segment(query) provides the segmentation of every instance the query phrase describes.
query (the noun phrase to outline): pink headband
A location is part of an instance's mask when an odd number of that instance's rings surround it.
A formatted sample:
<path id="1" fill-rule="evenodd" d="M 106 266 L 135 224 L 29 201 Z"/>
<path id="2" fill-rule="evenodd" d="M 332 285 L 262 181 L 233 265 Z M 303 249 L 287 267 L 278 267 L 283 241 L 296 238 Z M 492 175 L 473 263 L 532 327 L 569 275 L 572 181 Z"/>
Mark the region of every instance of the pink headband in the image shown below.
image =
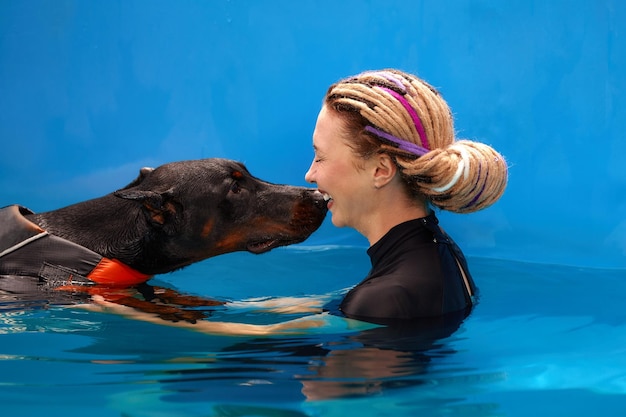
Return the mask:
<path id="1" fill-rule="evenodd" d="M 429 145 L 424 128 L 415 110 L 408 102 L 403 96 L 392 90 L 384 87 L 378 87 L 390 94 L 400 102 L 404 107 L 407 111 L 411 117 L 415 127 L 419 135 L 421 143 L 425 148 L 429 148 Z"/>

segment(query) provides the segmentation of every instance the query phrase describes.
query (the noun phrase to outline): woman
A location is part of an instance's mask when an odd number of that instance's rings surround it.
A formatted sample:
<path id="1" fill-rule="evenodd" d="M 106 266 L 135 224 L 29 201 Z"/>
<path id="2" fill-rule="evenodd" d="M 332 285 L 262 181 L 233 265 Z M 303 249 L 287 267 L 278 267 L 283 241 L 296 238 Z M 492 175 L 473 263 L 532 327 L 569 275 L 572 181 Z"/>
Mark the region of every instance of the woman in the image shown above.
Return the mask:
<path id="1" fill-rule="evenodd" d="M 308 182 L 315 183 L 326 198 L 334 226 L 354 228 L 368 239 L 372 269 L 366 278 L 349 292 L 339 305 L 339 310 L 348 317 L 379 323 L 402 320 L 443 316 L 449 313 L 468 312 L 473 303 L 476 289 L 461 251 L 439 226 L 431 206 L 460 213 L 473 212 L 491 205 L 503 194 L 507 181 L 507 167 L 503 158 L 489 146 L 467 140 L 455 141 L 452 115 L 445 101 L 433 87 L 411 74 L 390 69 L 379 71 L 369 71 L 340 81 L 328 88 L 313 135 L 314 159 L 305 177 Z"/>

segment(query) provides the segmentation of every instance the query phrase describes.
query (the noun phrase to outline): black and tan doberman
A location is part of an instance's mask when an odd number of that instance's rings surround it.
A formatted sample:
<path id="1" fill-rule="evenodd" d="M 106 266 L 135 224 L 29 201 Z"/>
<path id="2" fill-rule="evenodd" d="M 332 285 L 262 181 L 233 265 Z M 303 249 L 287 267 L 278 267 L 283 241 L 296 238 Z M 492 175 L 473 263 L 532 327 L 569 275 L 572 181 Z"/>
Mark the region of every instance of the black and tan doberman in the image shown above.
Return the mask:
<path id="1" fill-rule="evenodd" d="M 302 242 L 321 225 L 327 210 L 322 194 L 310 188 L 274 184 L 255 178 L 240 162 L 214 158 L 169 163 L 156 168 L 143 168 L 137 178 L 125 187 L 110 194 L 55 210 L 36 214 L 21 206 L 10 206 L 0 210 L 0 293 L 13 299 L 37 294 L 66 292 L 124 294 L 116 299 L 128 298 L 127 288 L 142 288 L 143 297 L 149 302 L 156 292 L 162 300 L 167 295 L 179 305 L 206 305 L 203 300 L 141 285 L 154 275 L 171 272 L 207 258 L 236 251 L 247 251 L 258 254 L 278 247 Z M 138 299 L 133 293 L 126 303 L 136 304 Z"/>

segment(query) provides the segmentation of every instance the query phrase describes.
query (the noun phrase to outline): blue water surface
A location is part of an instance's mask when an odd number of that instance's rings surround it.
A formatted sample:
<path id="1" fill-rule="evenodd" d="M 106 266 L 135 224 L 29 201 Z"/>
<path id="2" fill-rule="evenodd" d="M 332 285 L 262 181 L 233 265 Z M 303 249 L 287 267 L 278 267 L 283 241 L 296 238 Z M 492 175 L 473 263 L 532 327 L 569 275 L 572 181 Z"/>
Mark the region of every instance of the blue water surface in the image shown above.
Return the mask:
<path id="1" fill-rule="evenodd" d="M 4 415 L 19 416 L 51 415 L 78 416 L 373 416 L 626 416 L 626 314 L 623 308 L 623 296 L 626 292 L 625 271 L 524 263 L 481 258 L 469 258 L 473 274 L 481 290 L 480 303 L 462 324 L 442 331 L 396 332 L 367 326 L 352 328 L 342 319 L 326 319 L 324 326 L 300 334 L 267 337 L 207 335 L 193 331 L 133 320 L 118 315 L 61 307 L 24 310 L 6 301 L 0 314 L 0 401 Z M 239 253 L 213 258 L 178 272 L 157 277 L 153 283 L 201 296 L 237 301 L 253 298 L 335 296 L 365 276 L 370 263 L 362 247 L 286 247 L 261 256 Z M 282 316 L 245 309 L 218 308 L 208 320 L 266 323 L 297 318 L 296 313 Z"/>

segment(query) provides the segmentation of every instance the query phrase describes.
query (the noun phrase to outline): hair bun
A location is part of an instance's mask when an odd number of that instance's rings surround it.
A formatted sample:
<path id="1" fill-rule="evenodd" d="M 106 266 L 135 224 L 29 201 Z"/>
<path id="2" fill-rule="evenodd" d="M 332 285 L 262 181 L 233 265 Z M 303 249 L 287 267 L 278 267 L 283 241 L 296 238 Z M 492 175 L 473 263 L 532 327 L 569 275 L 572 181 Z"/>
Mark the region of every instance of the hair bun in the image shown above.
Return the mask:
<path id="1" fill-rule="evenodd" d="M 421 193 L 428 197 L 432 204 L 442 209 L 460 213 L 474 212 L 485 208 L 496 202 L 501 196 L 506 188 L 508 177 L 508 170 L 506 162 L 502 156 L 490 146 L 482 143 L 465 140 L 458 140 L 445 148 L 432 151 L 411 163 L 412 167 L 405 167 L 405 173 L 415 177 Z M 420 181 L 419 178 L 429 178 L 429 181 Z"/>

